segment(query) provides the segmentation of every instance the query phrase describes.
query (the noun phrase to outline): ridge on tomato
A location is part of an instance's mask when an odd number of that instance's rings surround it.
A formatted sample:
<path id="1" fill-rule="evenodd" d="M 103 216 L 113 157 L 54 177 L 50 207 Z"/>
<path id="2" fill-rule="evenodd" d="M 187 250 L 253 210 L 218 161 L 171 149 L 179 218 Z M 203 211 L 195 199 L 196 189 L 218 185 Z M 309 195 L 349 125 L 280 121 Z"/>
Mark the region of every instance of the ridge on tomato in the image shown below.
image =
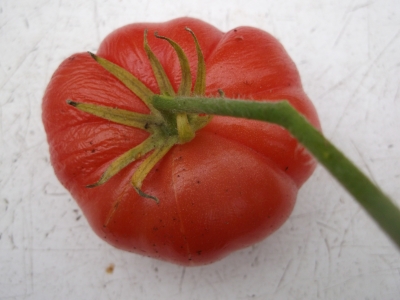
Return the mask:
<path id="1" fill-rule="evenodd" d="M 218 116 L 214 117 L 156 111 L 151 104 L 151 95 L 160 94 L 172 97 L 182 95 L 199 95 L 214 96 L 223 91 L 228 98 L 276 101 L 286 99 L 316 127 L 320 126 L 314 107 L 303 91 L 297 69 L 279 42 L 266 32 L 251 27 L 240 27 L 225 33 L 202 21 L 190 18 L 182 18 L 163 23 L 141 23 L 128 25 L 113 32 L 102 42 L 96 55 L 84 53 L 74 54 L 63 62 L 52 77 L 43 99 L 43 120 L 50 149 L 51 161 L 57 176 L 78 203 L 94 231 L 103 239 L 118 248 L 184 265 L 199 265 L 213 262 L 233 251 L 250 245 L 266 237 L 282 225 L 292 211 L 298 190 L 315 169 L 315 162 L 311 157 L 286 130 L 276 125 L 257 121 Z"/>

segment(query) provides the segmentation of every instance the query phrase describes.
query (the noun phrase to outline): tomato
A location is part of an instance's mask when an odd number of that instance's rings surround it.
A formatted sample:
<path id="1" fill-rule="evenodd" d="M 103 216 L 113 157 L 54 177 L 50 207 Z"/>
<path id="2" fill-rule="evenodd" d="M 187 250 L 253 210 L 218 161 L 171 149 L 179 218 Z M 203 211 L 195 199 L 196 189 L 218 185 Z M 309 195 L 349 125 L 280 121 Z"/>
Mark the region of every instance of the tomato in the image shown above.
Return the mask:
<path id="1" fill-rule="evenodd" d="M 273 124 L 229 117 L 216 116 L 204 127 L 198 130 L 191 142 L 174 144 L 149 172 L 143 181 L 142 190 L 157 197 L 159 202 L 143 197 L 136 192 L 129 181 L 141 162 L 141 157 L 126 166 L 104 184 L 91 188 L 86 187 L 98 181 L 107 168 L 117 157 L 146 140 L 150 134 L 144 130 L 109 121 L 95 115 L 83 112 L 66 103 L 67 99 L 146 114 L 150 113 L 149 107 L 119 80 L 101 66 L 88 53 L 77 53 L 66 59 L 54 73 L 43 97 L 43 121 L 49 145 L 51 160 L 56 176 L 78 203 L 89 223 L 98 236 L 117 248 L 184 265 L 201 265 L 216 261 L 233 251 L 250 245 L 263 239 L 279 228 L 289 216 L 293 208 L 298 190 L 315 169 L 315 161 L 285 129 Z M 202 21 L 190 18 L 181 18 L 163 23 L 141 23 L 128 25 L 113 32 L 101 43 L 97 55 L 129 71 L 154 93 L 161 92 L 144 47 L 144 30 L 148 31 L 148 44 L 162 65 L 176 92 L 182 79 L 180 63 L 175 51 L 168 42 L 154 36 L 154 32 L 167 37 L 179 44 L 189 60 L 190 70 L 197 70 L 198 57 L 192 36 L 184 30 L 186 26 L 194 32 L 204 56 L 206 71 L 205 95 L 214 97 L 221 89 L 228 98 L 275 101 L 286 99 L 316 127 L 320 127 L 315 109 L 303 90 L 297 69 L 280 43 L 268 33 L 251 27 L 239 27 L 225 33 Z M 194 83 L 196 75 L 193 71 L 191 75 Z"/>

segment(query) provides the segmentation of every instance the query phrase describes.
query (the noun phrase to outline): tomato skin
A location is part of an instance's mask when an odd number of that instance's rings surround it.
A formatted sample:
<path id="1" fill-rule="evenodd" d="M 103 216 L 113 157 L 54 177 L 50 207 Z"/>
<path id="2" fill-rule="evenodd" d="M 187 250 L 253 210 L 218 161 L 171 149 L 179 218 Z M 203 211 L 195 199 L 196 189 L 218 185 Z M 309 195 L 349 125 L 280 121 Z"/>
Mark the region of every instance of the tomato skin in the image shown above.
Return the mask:
<path id="1" fill-rule="evenodd" d="M 191 142 L 181 145 L 175 145 L 147 176 L 143 184 L 143 190 L 158 197 L 161 203 L 140 197 L 131 186 L 130 179 L 140 161 L 131 164 L 101 186 L 90 189 L 85 186 L 97 181 L 111 161 L 147 138 L 148 134 L 141 130 L 113 123 L 76 110 L 66 104 L 66 100 L 99 104 L 144 113 L 150 112 L 143 102 L 120 82 L 95 62 L 88 54 L 80 53 L 72 56 L 63 62 L 52 77 L 43 99 L 43 120 L 50 149 L 51 159 L 56 175 L 78 203 L 94 231 L 103 239 L 118 248 L 184 265 L 199 265 L 213 262 L 238 249 L 251 245 L 272 233 L 289 217 L 294 205 L 298 189 L 312 173 L 316 163 L 288 132 L 276 125 L 256 121 L 217 116 L 204 128 L 198 131 Z M 199 20 L 188 18 L 182 18 L 163 23 L 141 23 L 128 25 L 113 32 L 101 43 L 97 54 L 125 68 L 137 77 L 154 92 L 158 92 L 158 87 L 143 47 L 143 32 L 147 28 L 149 44 L 164 67 L 175 89 L 179 86 L 181 76 L 178 59 L 169 44 L 152 36 L 154 31 L 175 41 L 182 47 L 190 61 L 193 80 L 196 73 L 197 56 L 192 37 L 183 29 L 188 26 L 197 36 L 206 61 L 207 79 L 206 95 L 216 95 L 221 88 L 228 98 L 259 100 L 273 100 L 288 99 L 316 128 L 320 126 L 314 107 L 303 91 L 297 69 L 279 42 L 269 34 L 255 28 L 240 27 L 225 33 Z"/>

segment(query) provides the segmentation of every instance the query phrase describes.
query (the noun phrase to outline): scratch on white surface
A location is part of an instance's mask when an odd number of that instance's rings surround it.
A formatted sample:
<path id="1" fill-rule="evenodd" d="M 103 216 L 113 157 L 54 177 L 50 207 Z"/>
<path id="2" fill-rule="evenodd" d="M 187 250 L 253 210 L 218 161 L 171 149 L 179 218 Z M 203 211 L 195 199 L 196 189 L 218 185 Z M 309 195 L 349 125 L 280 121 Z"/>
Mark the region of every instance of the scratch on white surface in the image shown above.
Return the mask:
<path id="1" fill-rule="evenodd" d="M 352 215 L 348 223 L 342 236 L 341 241 L 339 247 L 338 257 L 341 257 L 342 251 L 345 244 L 346 237 L 350 229 L 353 224 L 354 220 L 356 216 L 361 210 L 361 209 L 362 208 L 358 207 L 357 211 Z"/>
<path id="2" fill-rule="evenodd" d="M 2 103 L 0 103 L 0 138 L 1 142 L 0 145 L 5 145 L 4 137 L 3 132 L 3 112 Z M 0 168 L 2 167 L 3 163 L 4 151 L 0 151 Z M 0 186 L 2 182 L 2 181 L 1 177 L 0 180 Z"/>
<path id="3" fill-rule="evenodd" d="M 368 69 L 367 70 L 364 74 L 356 88 L 353 93 L 350 99 L 353 99 L 358 92 L 358 91 L 363 84 L 365 80 L 377 62 L 385 53 L 388 49 L 396 40 L 400 35 L 400 30 L 398 30 L 396 34 L 390 39 L 378 54 L 373 60 L 370 64 Z"/>
<path id="4" fill-rule="evenodd" d="M 179 290 L 180 294 L 182 292 L 182 288 L 185 275 L 186 271 L 186 267 L 184 267 L 183 266 L 182 271 L 179 283 Z"/>
<path id="5" fill-rule="evenodd" d="M 279 290 L 281 286 L 285 279 L 287 273 L 292 263 L 293 259 L 290 259 L 286 266 L 284 270 L 277 286 L 274 292 L 275 295 Z"/>
<path id="6" fill-rule="evenodd" d="M 29 132 L 30 128 L 32 128 L 31 124 L 32 108 L 31 104 L 32 105 L 31 101 L 27 101 L 26 109 L 27 113 L 26 117 L 26 125 L 27 126 L 23 127 L 24 132 L 21 134 L 23 137 L 23 143 L 24 147 L 23 152 L 28 151 L 28 148 L 26 144 L 27 137 Z M 31 179 L 30 183 L 31 183 L 33 179 L 32 176 L 34 175 L 30 174 L 31 175 L 30 179 Z"/>
<path id="7" fill-rule="evenodd" d="M 218 285 L 214 285 L 215 282 L 212 282 L 208 279 L 210 278 L 205 277 L 204 280 L 207 284 L 207 286 L 211 288 L 214 292 L 215 295 L 219 295 L 218 294 L 219 289 L 215 286 L 219 286 Z"/>
<path id="8" fill-rule="evenodd" d="M 7 72 L 5 68 L 4 69 L 3 64 L 1 60 L 0 63 L 0 72 L 1 70 L 0 78 L 5 78 L 7 76 Z"/>
<path id="9" fill-rule="evenodd" d="M 349 16 L 344 23 L 344 24 L 335 41 L 333 45 L 333 47 L 334 47 L 338 44 L 342 37 L 346 29 L 347 28 L 351 18 L 352 14 L 350 14 L 350 18 Z"/>
<path id="10" fill-rule="evenodd" d="M 23 227 L 28 226 L 24 231 L 24 240 L 27 241 L 25 247 L 24 251 L 28 253 L 25 256 L 24 266 L 26 274 L 24 278 L 28 278 L 26 285 L 27 285 L 26 289 L 26 293 L 29 294 L 34 292 L 34 276 L 33 271 L 34 273 L 33 266 L 33 239 L 32 232 L 33 228 L 32 203 L 33 202 L 29 201 L 28 205 L 27 220 L 27 224 Z M 32 195 L 32 179 L 30 182 L 30 188 L 29 186 L 30 191 L 29 195 Z"/>
<path id="11" fill-rule="evenodd" d="M 360 273 L 356 275 L 343 277 L 344 278 L 337 283 L 326 287 L 325 290 L 326 291 L 333 289 L 337 287 L 341 287 L 345 288 L 346 285 L 349 285 L 354 282 L 360 279 L 364 279 L 371 278 L 369 282 L 373 282 L 377 277 L 392 277 L 393 275 L 393 269 L 381 269 L 377 271 L 375 271 L 365 272 L 359 271 Z M 365 299 L 369 299 L 367 296 Z M 396 298 L 390 298 L 393 299 L 398 299 Z M 380 298 L 375 298 L 378 299 L 382 299 Z"/>
<path id="12" fill-rule="evenodd" d="M 365 80 L 378 60 L 382 57 L 387 50 L 395 41 L 400 35 L 400 31 L 399 29 L 392 39 L 389 40 L 389 41 L 383 48 L 371 63 L 370 63 L 368 68 L 362 77 L 351 96 L 349 98 L 345 107 L 344 111 L 345 113 L 348 109 L 350 105 L 354 100 L 359 90 L 363 84 Z M 343 113 L 338 120 L 334 129 L 332 132 L 332 136 L 334 134 L 341 123 L 343 119 L 345 114 Z"/>
<path id="13" fill-rule="evenodd" d="M 353 0 L 354 1 L 350 4 L 349 5 L 347 10 L 344 15 L 345 22 L 344 23 L 339 33 L 334 42 L 333 47 L 337 46 L 342 38 L 345 31 L 346 31 L 349 24 L 353 16 L 354 12 L 355 12 L 360 9 L 368 7 L 371 3 L 372 2 L 369 2 L 353 6 L 353 5 L 355 1 Z"/>
<path id="14" fill-rule="evenodd" d="M 335 232 L 336 233 L 339 231 L 335 228 L 321 221 L 316 221 L 316 223 L 320 226 L 330 230 L 331 231 Z"/>
<path id="15" fill-rule="evenodd" d="M 100 43 L 101 40 L 100 35 L 99 20 L 98 7 L 97 0 L 93 0 L 94 7 L 93 12 L 94 21 L 96 32 L 96 37 L 97 43 Z"/>
<path id="16" fill-rule="evenodd" d="M 9 168 L 8 170 L 6 178 L 2 181 L 0 181 L 0 190 L 4 189 L 11 184 L 13 184 L 13 179 L 16 173 L 18 173 L 18 163 L 21 159 L 22 155 L 22 150 L 17 153 L 14 154 L 14 158 L 12 164 L 16 167 L 12 167 L 11 170 Z M 10 207 L 14 212 L 23 200 L 21 199 L 15 201 L 15 199 L 11 199 L 11 203 L 12 205 Z"/>
<path id="17" fill-rule="evenodd" d="M 0 212 L 4 212 L 4 215 L 7 211 L 9 206 L 9 202 L 7 198 L 3 198 L 1 203 L 4 204 L 0 207 L 2 208 Z M 3 213 L 0 217 L 0 220 L 1 218 L 3 215 Z"/>
<path id="18" fill-rule="evenodd" d="M 16 217 L 15 216 L 16 212 L 16 208 L 21 204 L 22 200 L 21 198 L 17 203 L 13 202 L 11 203 L 15 205 L 12 205 L 10 211 L 8 208 L 9 208 L 8 204 L 10 203 L 6 198 L 5 200 L 7 204 L 7 210 L 12 212 L 9 212 L 11 215 L 9 219 L 5 224 L 5 226 L 0 228 L 2 231 L 2 235 L 3 235 L 7 234 L 10 247 L 8 247 L 12 250 L 14 250 L 18 248 L 15 243 L 12 228 L 13 230 L 13 225 L 15 222 Z M 2 221 L 6 220 L 6 218 L 2 218 Z"/>
<path id="19" fill-rule="evenodd" d="M 341 86 L 345 83 L 357 73 L 363 66 L 364 65 L 360 64 L 352 70 L 345 76 L 339 81 L 324 91 L 324 92 L 317 96 L 317 98 L 321 98 L 325 96 L 331 92 L 335 90 L 340 86 Z"/>
<path id="20" fill-rule="evenodd" d="M 374 2 L 371 1 L 369 2 L 363 3 L 355 6 L 352 8 L 352 12 L 354 12 L 360 9 L 368 7 Z"/>
<path id="21" fill-rule="evenodd" d="M 328 238 L 324 238 L 324 243 L 327 249 L 328 257 L 328 273 L 327 271 L 328 277 L 328 281 L 332 280 L 331 279 L 331 270 L 332 262 L 331 247 L 327 239 Z"/>
<path id="22" fill-rule="evenodd" d="M 320 71 L 320 74 L 315 77 L 316 82 L 317 81 L 320 81 L 325 75 L 329 74 L 330 69 L 331 71 L 332 65 L 329 65 L 329 66 L 325 68 L 321 73 Z"/>
<path id="23" fill-rule="evenodd" d="M 30 55 L 30 54 L 34 53 L 41 41 L 44 39 L 45 35 L 41 35 L 36 41 L 30 49 L 23 54 L 23 55 L 15 65 L 15 67 L 5 78 L 4 82 L 0 84 L 0 90 L 2 90 L 6 84 L 10 82 L 10 81 L 23 65 L 28 59 Z"/>
<path id="24" fill-rule="evenodd" d="M 400 84 L 397 88 L 395 95 L 393 99 L 393 102 L 399 101 L 400 99 Z"/>
<path id="25" fill-rule="evenodd" d="M 389 268 L 393 269 L 392 261 L 388 261 L 388 258 L 387 260 L 386 255 L 382 254 L 378 254 L 375 256 L 379 257 L 380 260 Z M 400 268 L 396 268 L 393 270 L 398 270 L 400 273 Z"/>
<path id="26" fill-rule="evenodd" d="M 62 196 L 68 196 L 69 194 L 65 191 L 64 190 L 60 191 L 51 183 L 47 182 L 49 183 L 45 183 L 42 189 L 44 195 L 57 196 L 55 197 Z"/>

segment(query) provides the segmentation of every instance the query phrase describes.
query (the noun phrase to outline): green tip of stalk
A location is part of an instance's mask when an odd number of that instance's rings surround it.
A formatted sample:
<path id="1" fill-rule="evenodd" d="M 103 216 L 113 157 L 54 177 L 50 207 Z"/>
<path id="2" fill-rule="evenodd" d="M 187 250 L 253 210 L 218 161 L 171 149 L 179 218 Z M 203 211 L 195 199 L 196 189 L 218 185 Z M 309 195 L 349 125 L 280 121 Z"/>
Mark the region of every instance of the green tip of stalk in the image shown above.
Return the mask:
<path id="1" fill-rule="evenodd" d="M 100 185 L 101 184 L 95 183 L 94 184 L 86 185 L 86 188 L 94 188 Z"/>
<path id="2" fill-rule="evenodd" d="M 156 197 L 145 193 L 140 189 L 136 187 L 134 187 L 134 188 L 139 195 L 139 196 L 150 199 L 154 200 L 158 205 L 159 203 L 159 199 Z"/>
<path id="3" fill-rule="evenodd" d="M 88 53 L 93 59 L 97 61 L 97 56 L 93 53 L 89 51 L 88 52 Z"/>
<path id="4" fill-rule="evenodd" d="M 74 101 L 68 99 L 67 101 L 66 99 L 67 104 L 73 106 L 73 107 L 77 107 L 78 103 Z"/>

